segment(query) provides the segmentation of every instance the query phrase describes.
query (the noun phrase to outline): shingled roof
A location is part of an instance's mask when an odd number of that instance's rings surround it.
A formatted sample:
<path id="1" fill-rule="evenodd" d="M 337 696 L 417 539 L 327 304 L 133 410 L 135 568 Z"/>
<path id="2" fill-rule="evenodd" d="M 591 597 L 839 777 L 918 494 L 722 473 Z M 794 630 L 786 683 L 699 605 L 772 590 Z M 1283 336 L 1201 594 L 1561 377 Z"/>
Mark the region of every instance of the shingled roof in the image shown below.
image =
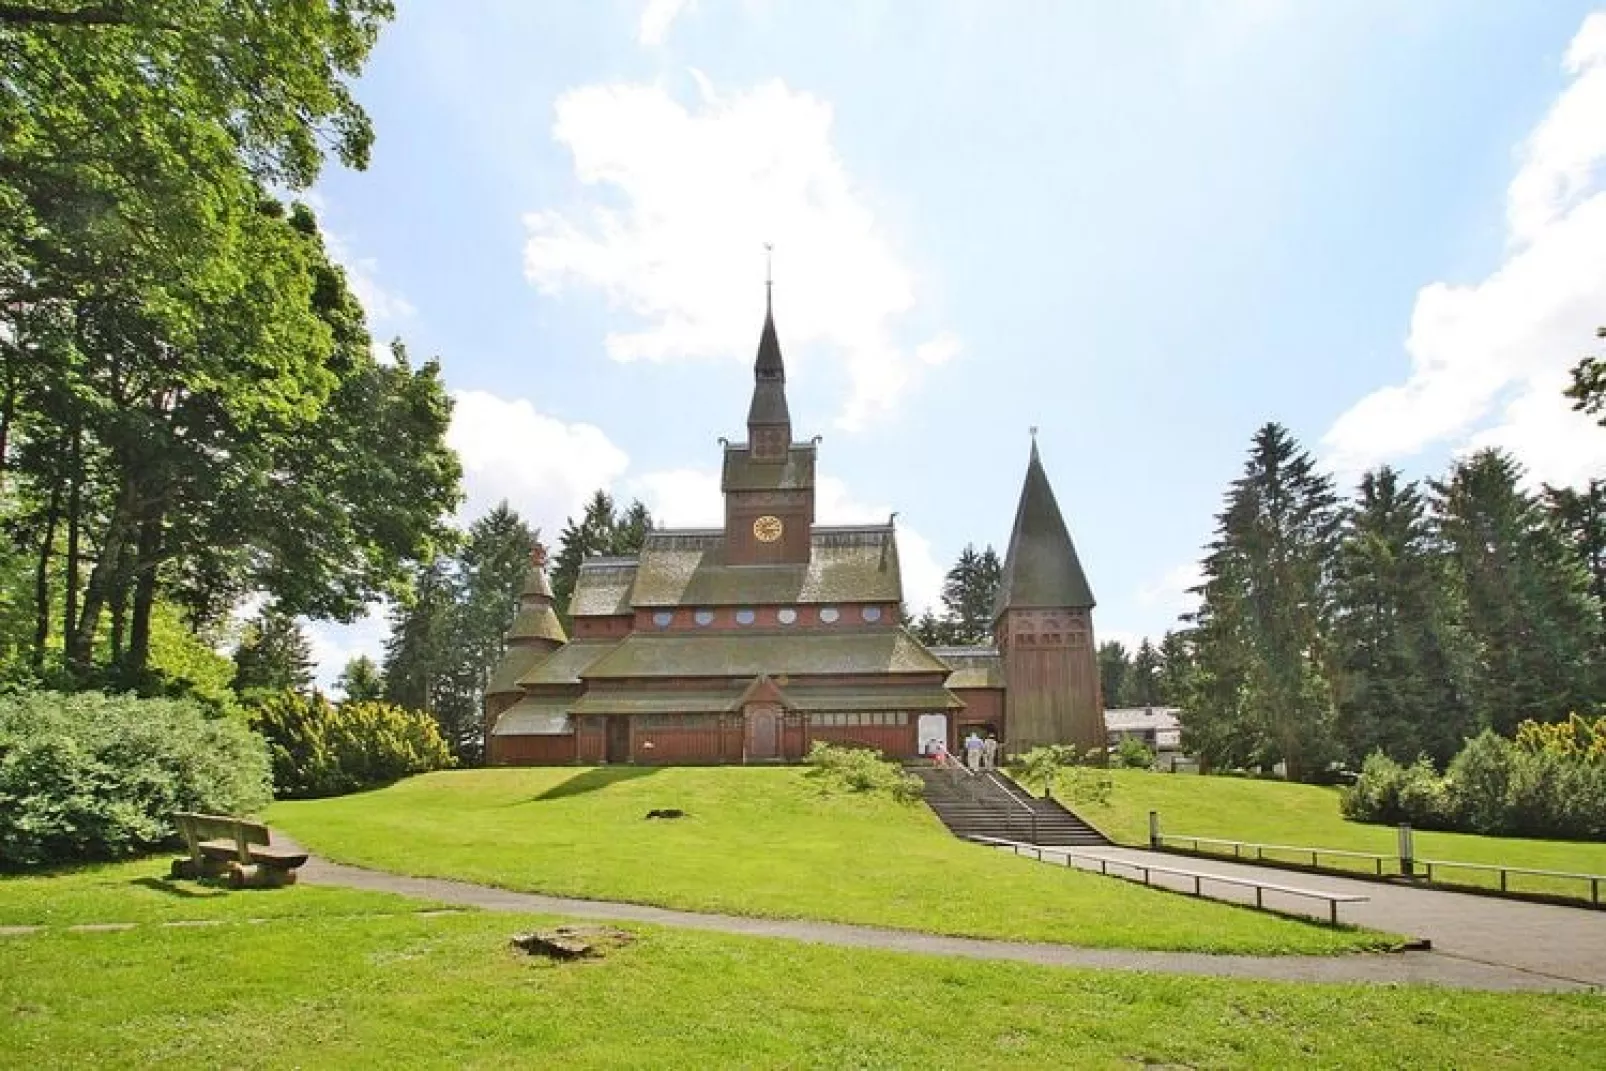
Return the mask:
<path id="1" fill-rule="evenodd" d="M 540 661 L 552 652 L 548 649 L 529 645 L 508 646 L 486 688 L 486 695 L 517 694 L 523 692 L 518 682 Z"/>
<path id="2" fill-rule="evenodd" d="M 725 566 L 723 532 L 716 530 L 657 530 L 646 535 L 629 602 L 637 608 L 688 606 L 821 604 L 843 602 L 897 602 L 902 600 L 901 576 L 894 528 L 888 525 L 837 528 L 816 526 L 811 533 L 811 559 L 804 565 Z"/>
<path id="3" fill-rule="evenodd" d="M 581 683 L 580 676 L 584 670 L 616 646 L 621 641 L 608 639 L 604 640 L 575 640 L 551 652 L 547 657 L 536 663 L 519 678 L 518 683 L 522 686 L 551 685 L 577 685 Z"/>
<path id="4" fill-rule="evenodd" d="M 632 634 L 580 673 L 586 680 L 669 677 L 755 677 L 765 673 L 773 678 L 814 675 L 947 673 L 947 666 L 930 655 L 908 632 L 900 628 L 836 633 L 754 632 L 713 632 L 701 634 Z"/>
<path id="5" fill-rule="evenodd" d="M 632 558 L 594 558 L 581 564 L 570 601 L 569 614 L 570 618 L 586 616 L 610 616 L 631 613 L 629 595 L 636 577 L 637 561 Z"/>
<path id="6" fill-rule="evenodd" d="M 1006 686 L 1000 652 L 994 648 L 978 646 L 960 647 L 933 647 L 929 649 L 932 654 L 950 666 L 953 670 L 946 682 L 946 687 L 953 689 L 978 688 L 1002 689 Z"/>
<path id="7" fill-rule="evenodd" d="M 1034 440 L 994 608 L 995 619 L 1010 608 L 1092 608 L 1096 603 L 1042 464 Z"/>
<path id="8" fill-rule="evenodd" d="M 533 639 L 553 641 L 560 644 L 566 642 L 567 637 L 550 603 L 544 602 L 534 606 L 528 606 L 519 610 L 507 633 L 507 640 Z"/>
<path id="9" fill-rule="evenodd" d="M 752 458 L 748 444 L 732 444 L 725 447 L 722 477 L 722 491 L 789 490 L 801 490 L 813 487 L 815 482 L 816 447 L 811 444 L 792 444 L 785 461 L 757 461 Z"/>

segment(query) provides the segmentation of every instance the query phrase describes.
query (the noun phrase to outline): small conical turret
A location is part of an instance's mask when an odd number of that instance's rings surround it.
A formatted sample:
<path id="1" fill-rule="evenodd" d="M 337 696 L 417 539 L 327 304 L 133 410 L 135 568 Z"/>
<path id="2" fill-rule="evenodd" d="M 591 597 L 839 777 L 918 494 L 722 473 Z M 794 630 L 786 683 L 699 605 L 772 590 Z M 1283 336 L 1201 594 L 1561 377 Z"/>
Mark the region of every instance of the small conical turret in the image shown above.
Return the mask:
<path id="1" fill-rule="evenodd" d="M 509 647 L 534 646 L 550 649 L 566 644 L 567 637 L 554 609 L 552 589 L 546 573 L 546 550 L 539 542 L 532 553 L 531 565 L 520 595 L 518 613 L 506 636 Z"/>

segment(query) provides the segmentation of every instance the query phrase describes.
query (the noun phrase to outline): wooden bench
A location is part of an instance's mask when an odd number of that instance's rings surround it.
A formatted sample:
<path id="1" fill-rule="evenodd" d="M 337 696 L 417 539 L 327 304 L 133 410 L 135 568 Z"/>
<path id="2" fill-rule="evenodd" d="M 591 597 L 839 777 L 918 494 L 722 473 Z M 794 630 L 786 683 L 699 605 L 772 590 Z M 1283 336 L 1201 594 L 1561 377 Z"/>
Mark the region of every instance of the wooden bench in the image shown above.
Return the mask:
<path id="1" fill-rule="evenodd" d="M 231 887 L 276 887 L 295 884 L 297 870 L 308 858 L 307 853 L 273 846 L 266 826 L 231 817 L 178 812 L 173 818 L 191 856 L 187 859 L 175 860 L 172 866 L 172 877 L 193 879 L 226 877 Z"/>

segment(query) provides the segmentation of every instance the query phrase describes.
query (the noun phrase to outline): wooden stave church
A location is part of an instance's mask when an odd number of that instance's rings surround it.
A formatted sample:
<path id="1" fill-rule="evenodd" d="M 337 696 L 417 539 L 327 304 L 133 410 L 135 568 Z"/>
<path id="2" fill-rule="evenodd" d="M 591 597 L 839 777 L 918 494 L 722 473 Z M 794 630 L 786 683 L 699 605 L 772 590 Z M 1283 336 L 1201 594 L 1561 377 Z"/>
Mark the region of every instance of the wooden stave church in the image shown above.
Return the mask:
<path id="1" fill-rule="evenodd" d="M 1106 743 L 1092 616 L 1095 601 L 1033 441 L 995 605 L 994 646 L 925 648 L 901 623 L 902 591 L 894 523 L 828 527 L 814 523 L 816 441 L 793 442 L 784 367 L 771 307 L 767 308 L 756 360 L 746 443 L 725 443 L 722 480 L 726 516 L 722 528 L 652 530 L 635 558 L 592 558 L 582 563 L 568 611 L 574 634 L 567 636 L 555 608 L 542 550 L 536 552 L 501 663 L 487 687 L 484 706 L 487 762 L 492 765 L 765 763 L 799 761 L 815 740 L 870 746 L 898 760 L 926 754 L 935 738 L 954 751 L 970 729 L 995 732 L 1008 754 L 1049 743 L 1101 749 Z"/>

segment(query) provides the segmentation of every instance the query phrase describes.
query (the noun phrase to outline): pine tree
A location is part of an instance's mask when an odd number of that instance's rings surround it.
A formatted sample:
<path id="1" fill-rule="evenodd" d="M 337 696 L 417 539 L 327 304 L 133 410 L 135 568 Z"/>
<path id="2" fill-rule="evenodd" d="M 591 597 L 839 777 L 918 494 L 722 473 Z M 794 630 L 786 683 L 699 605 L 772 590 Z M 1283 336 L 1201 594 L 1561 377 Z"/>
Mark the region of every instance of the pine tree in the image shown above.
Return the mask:
<path id="1" fill-rule="evenodd" d="M 988 642 L 991 635 L 993 610 L 1001 580 L 1002 564 L 995 550 L 990 545 L 978 553 L 973 544 L 966 544 L 954 566 L 946 574 L 941 596 L 953 644 L 980 644 Z"/>
<path id="2" fill-rule="evenodd" d="M 419 569 L 410 596 L 394 604 L 390 613 L 391 630 L 385 646 L 383 666 L 386 701 L 413 710 L 423 711 L 439 717 L 443 699 L 452 686 L 455 672 L 452 630 L 455 623 L 456 583 L 449 558 L 442 555 Z"/>
<path id="3" fill-rule="evenodd" d="M 929 607 L 911 627 L 912 634 L 924 645 L 930 647 L 953 646 L 959 645 L 958 633 L 954 622 L 946 616 L 938 617 Z"/>
<path id="4" fill-rule="evenodd" d="M 1132 660 L 1129 676 L 1129 698 L 1132 705 L 1147 707 L 1161 705 L 1161 679 L 1162 661 L 1160 653 L 1145 636 Z"/>
<path id="5" fill-rule="evenodd" d="M 347 662 L 341 673 L 336 679 L 336 687 L 342 691 L 345 702 L 361 702 L 382 700 L 385 692 L 384 676 L 379 666 L 368 655 L 358 655 Z"/>
<path id="6" fill-rule="evenodd" d="M 1099 645 L 1097 654 L 1104 708 L 1121 708 L 1129 705 L 1129 678 L 1131 670 L 1131 660 L 1123 644 L 1117 641 L 1108 641 Z"/>
<path id="7" fill-rule="evenodd" d="M 1180 631 L 1167 631 L 1164 635 L 1158 650 L 1159 666 L 1156 683 L 1157 702 L 1162 705 L 1179 706 L 1186 702 L 1193 686 L 1193 656 L 1187 633 Z"/>
<path id="8" fill-rule="evenodd" d="M 1281 426 L 1270 422 L 1256 433 L 1243 474 L 1231 487 L 1204 565 L 1205 581 L 1194 634 L 1197 674 L 1184 717 L 1185 742 L 1208 763 L 1267 765 L 1281 759 L 1291 780 L 1317 774 L 1333 755 L 1331 694 L 1325 676 L 1330 572 L 1338 522 L 1337 504 L 1330 478 L 1318 473 L 1310 457 Z"/>
<path id="9" fill-rule="evenodd" d="M 299 623 L 291 616 L 269 608 L 248 626 L 234 656 L 235 671 L 232 686 L 241 695 L 256 691 L 282 691 L 309 692 L 314 678 L 311 644 Z"/>
<path id="10" fill-rule="evenodd" d="M 1602 613 L 1606 616 L 1606 480 L 1592 479 L 1584 490 L 1547 487 L 1544 492 L 1545 502 L 1552 523 L 1571 547 L 1588 572 L 1590 579 L 1590 591 Z"/>
<path id="11" fill-rule="evenodd" d="M 557 611 L 566 625 L 569 621 L 568 609 L 581 564 L 587 558 L 595 556 L 629 556 L 639 553 L 647 532 L 652 528 L 652 516 L 642 503 L 635 501 L 622 513 L 616 512 L 613 497 L 600 488 L 588 501 L 579 522 L 570 517 L 561 532 L 551 580 Z"/>
<path id="12" fill-rule="evenodd" d="M 1405 764 L 1425 753 L 1443 765 L 1473 732 L 1472 713 L 1465 691 L 1471 652 L 1458 623 L 1462 617 L 1454 589 L 1432 544 L 1425 505 L 1414 483 L 1402 483 L 1396 472 L 1386 467 L 1364 475 L 1355 502 L 1346 512 L 1334 583 L 1335 619 L 1333 641 L 1338 735 L 1350 761 L 1357 764 L 1377 748 Z"/>
<path id="13" fill-rule="evenodd" d="M 1556 721 L 1594 702 L 1601 624 L 1600 609 L 1589 590 L 1590 578 L 1583 562 L 1552 525 L 1539 500 L 1521 489 L 1522 469 L 1509 455 L 1497 450 L 1482 450 L 1455 464 L 1446 479 L 1432 482 L 1434 522 L 1454 582 L 1465 595 L 1465 625 L 1478 657 L 1471 695 L 1478 722 L 1508 736 L 1521 720 Z"/>

